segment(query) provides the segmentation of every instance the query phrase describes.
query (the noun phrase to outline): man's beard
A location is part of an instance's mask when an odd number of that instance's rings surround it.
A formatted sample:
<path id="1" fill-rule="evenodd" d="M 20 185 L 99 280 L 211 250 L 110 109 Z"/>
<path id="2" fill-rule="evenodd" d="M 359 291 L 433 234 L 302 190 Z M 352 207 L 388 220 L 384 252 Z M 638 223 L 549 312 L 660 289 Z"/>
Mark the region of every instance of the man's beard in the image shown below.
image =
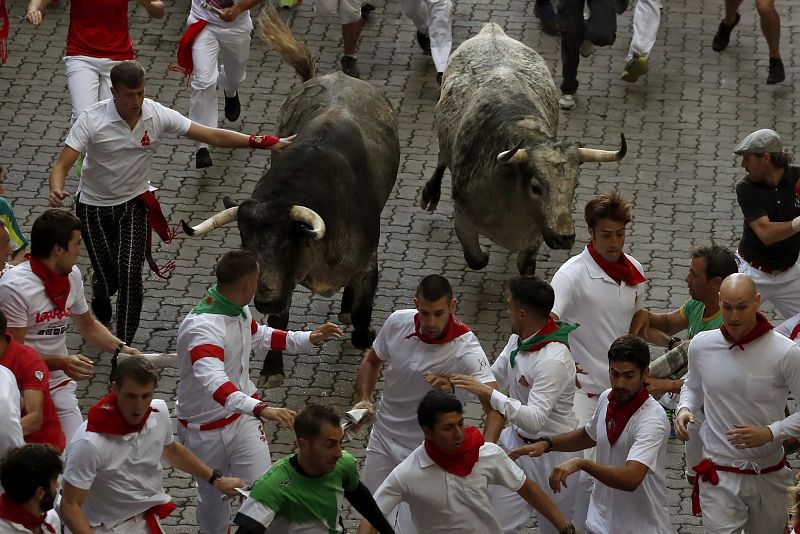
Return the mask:
<path id="1" fill-rule="evenodd" d="M 56 493 L 51 491 L 49 488 L 45 488 L 45 494 L 39 504 L 39 507 L 43 514 L 53 509 L 56 497 Z"/>

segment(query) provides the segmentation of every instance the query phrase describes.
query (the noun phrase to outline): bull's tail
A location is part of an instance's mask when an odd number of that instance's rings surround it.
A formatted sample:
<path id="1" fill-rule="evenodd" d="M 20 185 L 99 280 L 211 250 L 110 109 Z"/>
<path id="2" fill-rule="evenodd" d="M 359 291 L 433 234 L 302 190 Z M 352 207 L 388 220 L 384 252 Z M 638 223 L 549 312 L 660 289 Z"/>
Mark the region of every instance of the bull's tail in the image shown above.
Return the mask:
<path id="1" fill-rule="evenodd" d="M 305 45 L 294 37 L 288 25 L 280 18 L 274 5 L 270 3 L 262 10 L 259 16 L 259 29 L 262 40 L 292 66 L 301 77 L 304 82 L 315 76 L 315 59 Z"/>

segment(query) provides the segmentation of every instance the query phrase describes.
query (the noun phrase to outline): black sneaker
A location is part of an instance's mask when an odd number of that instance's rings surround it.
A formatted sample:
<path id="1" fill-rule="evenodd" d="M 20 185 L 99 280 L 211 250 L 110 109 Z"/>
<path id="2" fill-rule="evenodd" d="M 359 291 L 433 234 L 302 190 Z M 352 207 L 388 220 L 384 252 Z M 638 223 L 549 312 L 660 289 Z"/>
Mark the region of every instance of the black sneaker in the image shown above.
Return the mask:
<path id="1" fill-rule="evenodd" d="M 776 84 L 781 82 L 785 80 L 785 75 L 784 66 L 781 58 L 769 58 L 769 71 L 767 80 L 767 84 Z"/>
<path id="2" fill-rule="evenodd" d="M 724 20 L 720 22 L 717 32 L 713 38 L 712 45 L 713 50 L 719 52 L 727 48 L 732 30 L 740 22 L 740 16 L 737 12 L 735 21 L 733 25 L 729 26 L 724 23 Z"/>
<path id="3" fill-rule="evenodd" d="M 437 83 L 440 87 L 442 83 L 443 73 L 441 72 L 437 72 L 436 77 Z"/>
<path id="4" fill-rule="evenodd" d="M 418 31 L 416 34 L 416 39 L 418 43 L 424 54 L 430 56 L 431 52 L 430 40 L 429 35 Z"/>
<path id="5" fill-rule="evenodd" d="M 373 11 L 377 8 L 372 4 L 368 2 L 366 2 L 362 4 L 361 9 L 361 16 L 363 19 L 367 19 L 371 13 Z"/>
<path id="6" fill-rule="evenodd" d="M 551 35 L 559 35 L 558 19 L 557 14 L 550 1 L 551 0 L 539 0 L 535 3 L 534 10 L 534 15 L 539 18 L 542 24 L 542 28 L 545 33 Z"/>
<path id="7" fill-rule="evenodd" d="M 208 148 L 203 147 L 197 150 L 196 155 L 196 169 L 206 168 L 212 166 L 213 164 Z"/>
<path id="8" fill-rule="evenodd" d="M 112 308 L 110 299 L 107 297 L 93 297 L 91 306 L 93 314 L 94 314 L 97 320 L 105 325 L 109 325 L 111 323 L 112 315 Z"/>
<path id="9" fill-rule="evenodd" d="M 354 78 L 358 79 L 360 78 L 360 74 L 357 63 L 357 58 L 353 56 L 343 55 L 340 61 L 343 73 Z"/>
<path id="10" fill-rule="evenodd" d="M 234 96 L 231 97 L 225 96 L 225 100 L 224 113 L 227 120 L 232 122 L 237 120 L 239 118 L 241 109 L 238 95 L 238 91 Z"/>

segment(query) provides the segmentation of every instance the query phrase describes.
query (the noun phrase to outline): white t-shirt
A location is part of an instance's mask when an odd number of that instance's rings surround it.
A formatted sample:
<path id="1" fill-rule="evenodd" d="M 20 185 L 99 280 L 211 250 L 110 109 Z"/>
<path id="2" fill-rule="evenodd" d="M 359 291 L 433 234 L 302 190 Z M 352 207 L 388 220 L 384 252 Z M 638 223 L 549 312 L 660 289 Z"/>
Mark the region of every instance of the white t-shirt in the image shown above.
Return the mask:
<path id="1" fill-rule="evenodd" d="M 608 350 L 614 340 L 630 331 L 630 324 L 635 312 L 642 309 L 646 290 L 646 282 L 631 286 L 624 283 L 618 284 L 597 265 L 588 250 L 584 249 L 582 253 L 571 258 L 560 267 L 551 281 L 555 294 L 555 302 L 552 310 L 563 322 L 578 323 L 582 326 L 570 334 L 570 347 L 574 360 L 582 366 L 587 373 L 579 377 L 583 392 L 597 394 L 611 387 L 608 372 Z M 642 274 L 641 264 L 632 257 L 625 255 Z"/>
<path id="2" fill-rule="evenodd" d="M 500 447 L 493 443 L 485 443 L 479 450 L 479 459 L 468 476 L 462 477 L 446 472 L 433 461 L 425 450 L 424 444 L 418 447 L 392 471 L 375 493 L 375 501 L 386 516 L 402 501 L 409 505 L 413 520 L 418 532 L 433 532 L 444 534 L 500 533 L 501 528 L 494 514 L 490 499 L 489 485 L 500 485 L 516 493 L 527 480 L 523 472 Z"/>
<path id="3" fill-rule="evenodd" d="M 413 309 L 394 311 L 385 322 L 373 344 L 373 348 L 379 359 L 389 363 L 385 376 L 385 383 L 380 405 L 372 432 L 379 432 L 383 439 L 393 440 L 405 445 L 409 450 L 414 448 L 425 438 L 417 420 L 416 410 L 419 403 L 432 386 L 424 380 L 424 376 L 431 374 L 446 376 L 461 374 L 473 376 L 482 383 L 495 382 L 488 360 L 477 338 L 471 331 L 443 344 L 428 344 L 415 337 L 408 337 L 415 332 L 414 319 L 417 311 Z M 463 400 L 473 398 L 462 390 L 456 389 L 456 395 Z"/>
<path id="4" fill-rule="evenodd" d="M 141 431 L 123 436 L 88 432 L 86 420 L 80 427 L 65 450 L 65 461 L 64 480 L 79 489 L 89 491 L 82 506 L 85 515 L 91 526 L 105 525 L 112 527 L 155 506 L 171 501 L 162 486 L 162 471 L 161 460 L 164 448 L 173 442 L 172 426 L 167 405 L 163 400 L 155 399 L 150 403 L 153 410 Z"/>
<path id="5" fill-rule="evenodd" d="M 556 342 L 549 343 L 536 352 L 518 352 L 513 369 L 510 363 L 510 353 L 517 347 L 519 336 L 513 333 L 507 344 L 492 366 L 492 372 L 501 390 L 508 390 L 508 396 L 496 390 L 492 393 L 491 406 L 505 415 L 506 419 L 514 425 L 519 433 L 529 438 L 534 438 L 544 435 L 556 435 L 572 431 L 576 428 L 577 422 L 573 409 L 573 400 L 576 388 L 575 383 L 575 365 L 569 350 L 564 344 Z"/>
<path id="6" fill-rule="evenodd" d="M 28 261 L 9 270 L 0 280 L 0 308 L 6 316 L 8 328 L 27 328 L 27 332 L 25 344 L 31 347 L 41 355 L 69 355 L 66 343 L 66 335 L 68 320 L 73 314 L 81 316 L 90 310 L 85 298 L 82 276 L 78 267 L 74 266 L 69 276 L 70 290 L 64 310 L 59 310 L 45 292 L 42 280 L 32 270 Z M 69 379 L 63 371 L 50 371 L 50 384 L 51 388 Z"/>
<path id="7" fill-rule="evenodd" d="M 787 319 L 774 328 L 775 332 L 776 332 L 790 338 L 791 334 L 794 329 L 800 322 L 800 313 Z M 796 343 L 800 343 L 800 335 L 798 335 L 792 340 Z"/>
<path id="8" fill-rule="evenodd" d="M 109 206 L 122 204 L 149 190 L 153 158 L 164 134 L 175 136 L 187 134 L 192 122 L 177 112 L 147 98 L 143 101 L 140 119 L 132 130 L 120 116 L 112 98 L 92 105 L 81 114 L 73 125 L 64 144 L 77 151 L 86 154 L 80 181 L 80 202 L 94 206 Z"/>
<path id="9" fill-rule="evenodd" d="M 190 13 L 189 24 L 201 19 L 208 21 L 211 25 L 224 27 L 225 31 L 238 30 L 249 32 L 252 31 L 253 27 L 249 9 L 238 15 L 234 21 L 230 22 L 223 21 L 219 16 L 208 9 L 202 7 L 201 4 L 205 3 L 219 8 L 221 3 L 217 0 L 192 0 Z M 241 0 L 233 0 L 231 6 L 241 3 Z"/>
<path id="10" fill-rule="evenodd" d="M 606 431 L 605 420 L 608 404 L 608 396 L 611 390 L 607 390 L 600 397 L 594 414 L 585 427 L 589 436 L 597 442 L 596 461 L 601 464 L 621 467 L 629 460 L 636 461 L 646 466 L 648 471 L 638 488 L 632 492 L 613 489 L 595 480 L 586 521 L 586 528 L 598 534 L 646 533 L 651 534 L 671 534 L 669 511 L 670 500 L 666 491 L 665 469 L 669 431 L 669 423 L 663 407 L 650 396 L 630 419 L 621 435 L 613 447 L 609 443 Z M 576 474 L 571 483 L 578 483 Z"/>
<path id="11" fill-rule="evenodd" d="M 2 458 L 9 449 L 24 445 L 24 441 L 20 421 L 20 394 L 15 376 L 8 368 L 0 365 L 0 429 L 0 458 Z"/>

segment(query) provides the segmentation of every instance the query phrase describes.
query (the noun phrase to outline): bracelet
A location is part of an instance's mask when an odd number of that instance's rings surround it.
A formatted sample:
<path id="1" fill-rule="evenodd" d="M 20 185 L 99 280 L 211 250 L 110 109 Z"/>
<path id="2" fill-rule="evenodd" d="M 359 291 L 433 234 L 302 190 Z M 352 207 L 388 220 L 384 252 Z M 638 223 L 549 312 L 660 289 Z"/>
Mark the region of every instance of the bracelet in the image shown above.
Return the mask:
<path id="1" fill-rule="evenodd" d="M 260 418 L 260 413 L 263 409 L 267 407 L 269 405 L 265 402 L 260 402 L 253 408 L 253 413 L 255 417 Z"/>
<path id="2" fill-rule="evenodd" d="M 272 136 L 250 135 L 249 138 L 249 147 L 254 148 L 265 149 L 281 140 L 277 137 Z"/>
<path id="3" fill-rule="evenodd" d="M 124 347 L 127 346 L 125 342 L 120 342 L 120 343 L 117 347 L 114 353 L 113 358 L 116 359 L 121 352 Z"/>
<path id="4" fill-rule="evenodd" d="M 222 474 L 218 469 L 214 469 L 213 468 L 211 477 L 208 479 L 208 483 L 213 486 L 218 479 L 222 476 Z"/>
<path id="5" fill-rule="evenodd" d="M 559 534 L 575 534 L 576 530 L 573 523 L 571 521 L 567 526 L 560 530 Z"/>
<path id="6" fill-rule="evenodd" d="M 669 342 L 668 345 L 668 350 L 672 350 L 676 344 L 678 344 L 682 342 L 683 341 L 679 338 L 675 336 L 671 337 Z"/>

